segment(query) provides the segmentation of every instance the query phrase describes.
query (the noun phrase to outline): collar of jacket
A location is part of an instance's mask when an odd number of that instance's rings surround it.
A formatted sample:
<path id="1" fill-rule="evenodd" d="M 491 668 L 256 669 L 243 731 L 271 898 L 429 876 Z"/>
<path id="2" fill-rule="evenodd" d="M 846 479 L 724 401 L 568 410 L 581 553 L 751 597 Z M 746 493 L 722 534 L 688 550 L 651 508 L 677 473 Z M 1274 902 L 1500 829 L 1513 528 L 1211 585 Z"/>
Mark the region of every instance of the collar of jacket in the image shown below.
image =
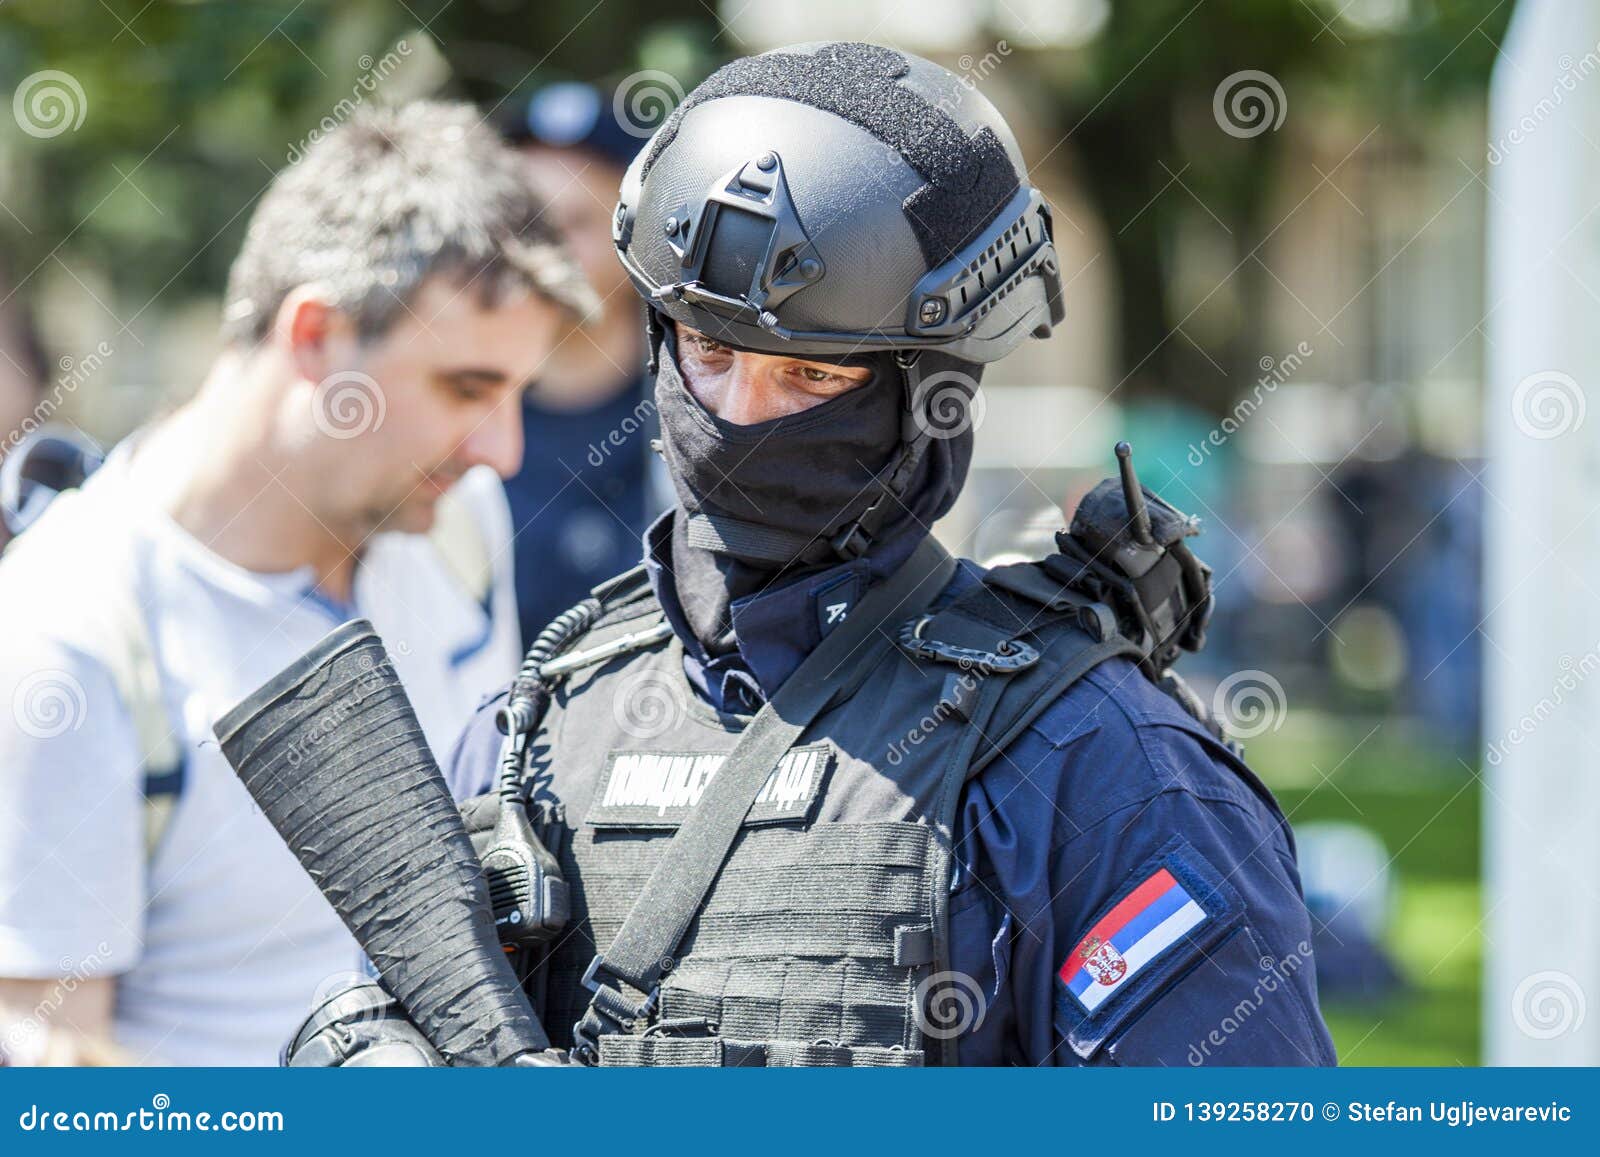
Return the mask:
<path id="1" fill-rule="evenodd" d="M 674 511 L 668 510 L 645 533 L 645 562 L 650 584 L 674 632 L 684 644 L 685 673 L 693 688 L 717 710 L 733 714 L 751 714 L 776 691 L 834 624 L 842 620 L 870 586 L 893 573 L 913 552 L 924 536 L 903 535 L 881 545 L 871 555 L 793 576 L 729 604 L 737 647 L 727 655 L 709 656 L 690 630 L 672 581 L 670 541 Z M 969 580 L 964 567 L 937 601 L 942 603 Z"/>

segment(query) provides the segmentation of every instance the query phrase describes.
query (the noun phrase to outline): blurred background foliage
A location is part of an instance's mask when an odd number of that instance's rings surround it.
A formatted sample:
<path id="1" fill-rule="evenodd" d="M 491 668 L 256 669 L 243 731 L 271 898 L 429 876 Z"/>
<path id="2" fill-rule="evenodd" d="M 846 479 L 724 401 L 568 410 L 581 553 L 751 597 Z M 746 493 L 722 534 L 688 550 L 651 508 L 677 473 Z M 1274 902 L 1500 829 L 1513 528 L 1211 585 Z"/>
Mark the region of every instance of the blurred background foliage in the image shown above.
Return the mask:
<path id="1" fill-rule="evenodd" d="M 77 78 L 94 113 L 79 130 L 44 143 L 6 139 L 0 197 L 15 212 L 0 215 L 7 249 L 24 269 L 69 253 L 109 272 L 118 290 L 131 296 L 213 291 L 221 283 L 250 205 L 305 132 L 351 91 L 373 62 L 404 38 L 418 49 L 387 95 L 456 95 L 495 109 L 537 79 L 615 80 L 640 69 L 664 70 L 688 89 L 741 48 L 716 10 L 700 0 L 307 0 L 292 4 L 231 0 L 11 0 L 0 7 L 0 82 L 9 90 L 42 61 Z M 1094 35 L 1068 48 L 1010 37 L 1007 67 L 1026 71 L 1039 131 L 1069 153 L 1090 199 L 1106 222 L 1117 276 L 1118 364 L 1131 392 L 1164 393 L 1175 382 L 1190 382 L 1190 397 L 1220 414 L 1232 397 L 1230 378 L 1253 376 L 1269 275 L 1249 257 L 1270 227 L 1271 174 L 1284 140 L 1278 133 L 1219 138 L 1209 120 L 1217 78 L 1249 68 L 1327 88 L 1332 103 L 1369 106 L 1399 147 L 1428 132 L 1431 113 L 1462 94 L 1481 94 L 1511 6 L 1450 0 L 1141 0 L 1106 5 Z M 1180 315 L 1172 293 L 1174 254 L 1187 221 L 1203 211 L 1225 226 L 1239 274 L 1231 323 L 1194 342 L 1168 340 Z M 1004 39 L 979 13 L 974 31 L 980 44 Z M 1164 198 L 1177 172 L 1194 197 Z M 195 237 L 215 239 L 196 254 Z"/>

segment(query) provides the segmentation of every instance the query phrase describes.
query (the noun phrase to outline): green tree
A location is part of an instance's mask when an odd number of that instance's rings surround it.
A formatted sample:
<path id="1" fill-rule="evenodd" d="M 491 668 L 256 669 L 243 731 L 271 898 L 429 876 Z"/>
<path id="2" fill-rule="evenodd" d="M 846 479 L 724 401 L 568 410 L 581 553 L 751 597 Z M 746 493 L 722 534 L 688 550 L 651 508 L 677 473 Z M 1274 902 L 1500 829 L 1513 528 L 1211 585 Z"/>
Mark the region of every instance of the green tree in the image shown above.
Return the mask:
<path id="1" fill-rule="evenodd" d="M 1348 0 L 1119 0 L 1098 37 L 1074 56 L 1037 52 L 1028 60 L 1053 96 L 1056 122 L 1077 162 L 1073 169 L 1103 219 L 1116 276 L 1119 376 L 1130 393 L 1177 393 L 1219 412 L 1232 403 L 1240 383 L 1254 379 L 1263 344 L 1260 324 L 1271 279 L 1257 256 L 1275 222 L 1267 220 L 1269 201 L 1297 107 L 1340 100 L 1373 110 L 1387 134 L 1413 137 L 1428 132 L 1429 115 L 1443 102 L 1482 95 L 1512 4 L 1448 0 L 1412 0 L 1395 8 L 1404 18 L 1392 28 L 1362 30 L 1339 18 Z M 1226 310 L 1214 309 L 1203 327 L 1187 324 L 1173 301 L 1180 233 L 1187 228 L 1213 232 L 1231 254 Z"/>
<path id="2" fill-rule="evenodd" d="M 127 307 L 117 311 L 131 328 L 146 301 L 219 290 L 254 201 L 326 116 L 336 118 L 356 100 L 416 94 L 409 86 L 421 83 L 434 95 L 472 98 L 502 114 L 510 92 L 556 77 L 607 78 L 654 65 L 694 82 L 696 69 L 709 69 L 717 35 L 714 15 L 695 0 L 310 0 L 298 4 L 227 0 L 145 4 L 137 0 L 7 0 L 0 10 L 0 207 L 0 256 L 19 282 L 58 260 L 76 274 L 89 267 L 107 274 Z M 405 65 L 431 61 L 373 85 L 373 68 L 404 37 L 414 50 Z M 15 117 L 11 105 L 19 95 L 29 112 Z"/>

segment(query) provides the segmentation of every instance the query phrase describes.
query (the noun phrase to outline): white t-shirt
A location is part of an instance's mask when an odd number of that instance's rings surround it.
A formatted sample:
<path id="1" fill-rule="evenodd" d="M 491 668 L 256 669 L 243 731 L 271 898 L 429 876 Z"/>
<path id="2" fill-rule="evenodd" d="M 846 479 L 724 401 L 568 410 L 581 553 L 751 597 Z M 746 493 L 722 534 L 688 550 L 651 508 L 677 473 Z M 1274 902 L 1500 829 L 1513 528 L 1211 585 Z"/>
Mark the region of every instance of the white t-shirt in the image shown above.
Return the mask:
<path id="1" fill-rule="evenodd" d="M 199 1065 L 270 1064 L 320 988 L 360 967 L 359 949 L 224 760 L 211 731 L 214 722 L 347 617 L 367 617 L 382 635 L 436 757 L 443 758 L 483 694 L 508 682 L 520 658 L 511 568 L 509 513 L 499 481 L 486 467 L 473 470 L 445 498 L 481 532 L 478 560 L 493 576 L 482 603 L 447 564 L 439 537 L 385 533 L 371 539 L 355 574 L 352 607 L 340 608 L 315 592 L 309 569 L 261 575 L 219 558 L 139 495 L 129 478 L 126 442 L 76 495 L 59 501 L 0 561 L 0 977 L 117 976 L 115 1039 L 143 1062 Z M 132 596 L 141 606 L 162 697 L 181 749 L 185 783 L 159 845 L 147 863 L 141 748 L 118 682 L 105 615 Z"/>

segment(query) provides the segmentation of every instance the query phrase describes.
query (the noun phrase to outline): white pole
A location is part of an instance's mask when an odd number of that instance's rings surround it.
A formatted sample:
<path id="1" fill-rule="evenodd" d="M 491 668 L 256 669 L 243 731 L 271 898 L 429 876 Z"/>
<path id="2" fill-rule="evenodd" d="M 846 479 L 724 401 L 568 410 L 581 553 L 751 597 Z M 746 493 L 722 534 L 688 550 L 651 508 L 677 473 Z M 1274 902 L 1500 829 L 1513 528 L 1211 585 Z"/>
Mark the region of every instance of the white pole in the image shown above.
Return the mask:
<path id="1" fill-rule="evenodd" d="M 1600 1059 L 1600 975 L 1600 486 L 1600 5 L 1559 0 L 1520 0 L 1490 92 L 1486 440 L 1485 799 L 1485 1061 L 1497 1065 L 1595 1065 Z"/>

